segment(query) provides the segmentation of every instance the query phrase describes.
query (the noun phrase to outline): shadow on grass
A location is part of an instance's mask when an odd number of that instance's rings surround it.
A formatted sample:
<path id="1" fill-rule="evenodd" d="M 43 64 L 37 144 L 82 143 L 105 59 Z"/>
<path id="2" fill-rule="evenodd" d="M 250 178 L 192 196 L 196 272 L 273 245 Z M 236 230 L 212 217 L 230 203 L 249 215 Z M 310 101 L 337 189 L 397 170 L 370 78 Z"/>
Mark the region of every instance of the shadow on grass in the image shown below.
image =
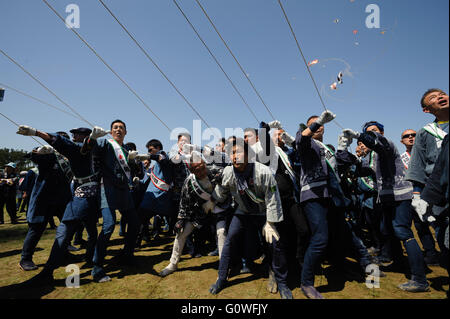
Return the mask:
<path id="1" fill-rule="evenodd" d="M 17 249 L 13 250 L 4 252 L 0 252 L 0 258 L 8 257 L 20 254 L 22 253 L 22 249 Z M 35 252 L 38 251 L 44 250 L 43 248 L 37 247 L 36 246 Z"/>
<path id="2" fill-rule="evenodd" d="M 7 285 L 9 286 L 0 287 L 0 299 L 39 299 L 55 290 L 56 281 L 48 284 L 44 284 L 38 287 L 31 287 L 27 285 L 27 281 L 17 284 Z M 65 287 L 65 282 L 63 284 Z"/>
<path id="3" fill-rule="evenodd" d="M 429 283 L 430 281 L 430 286 L 434 289 L 438 291 L 446 291 L 443 287 L 443 285 L 448 285 L 449 283 L 449 277 L 441 276 L 433 278 L 428 278 Z"/>
<path id="4" fill-rule="evenodd" d="M 346 260 L 343 265 L 343 266 L 338 268 L 333 266 L 330 266 L 324 269 L 323 274 L 327 280 L 327 284 L 317 287 L 317 290 L 322 293 L 329 292 L 336 292 L 344 290 L 346 282 L 357 281 L 355 282 L 364 283 L 366 279 L 362 273 L 360 265 L 357 263 Z"/>
<path id="5" fill-rule="evenodd" d="M 0 229 L 0 242 L 4 242 L 10 240 L 16 240 L 20 239 L 23 240 L 28 231 L 28 227 L 12 227 L 10 228 L 4 228 Z"/>

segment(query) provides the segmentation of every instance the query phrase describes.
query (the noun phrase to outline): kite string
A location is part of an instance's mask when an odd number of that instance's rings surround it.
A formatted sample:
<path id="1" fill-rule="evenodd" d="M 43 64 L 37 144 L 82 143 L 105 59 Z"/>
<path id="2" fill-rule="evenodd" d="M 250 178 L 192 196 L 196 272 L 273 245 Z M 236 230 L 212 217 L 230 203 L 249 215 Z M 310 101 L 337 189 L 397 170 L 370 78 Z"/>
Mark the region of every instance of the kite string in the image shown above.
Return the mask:
<path id="1" fill-rule="evenodd" d="M 20 127 L 20 125 L 2 113 L 0 111 L 0 115 L 7 119 L 8 121 L 12 123 L 18 127 Z M 46 145 L 42 143 L 38 140 L 32 136 L 30 136 L 32 139 L 42 146 Z"/>
<path id="2" fill-rule="evenodd" d="M 248 81 L 256 94 L 268 112 L 272 118 L 274 120 L 276 119 L 275 118 L 258 91 L 248 76 L 247 73 L 237 59 L 224 39 L 207 13 L 204 8 L 198 0 L 196 0 L 196 2 L 203 12 L 223 43 L 233 58 Z"/>
<path id="3" fill-rule="evenodd" d="M 0 83 L 0 86 L 4 86 L 4 87 L 14 91 L 29 98 L 39 102 L 53 108 L 57 110 L 73 117 L 79 119 L 78 117 L 73 114 L 66 111 L 56 106 L 42 100 L 17 89 L 7 85 L 3 83 Z"/>
<path id="4" fill-rule="evenodd" d="M 176 1 L 177 0 L 173 0 L 173 1 L 181 13 L 195 33 L 199 39 L 205 47 L 215 62 L 219 67 L 226 77 L 232 86 L 246 106 L 247 108 L 259 124 L 260 122 L 257 117 L 244 98 L 231 79 L 215 56 L 205 42 L 193 25 L 189 19 L 181 8 Z"/>
<path id="5" fill-rule="evenodd" d="M 157 116 L 145 102 L 128 84 L 123 78 L 118 75 L 116 71 L 105 61 L 87 41 L 76 31 L 68 26 L 71 31 L 92 51 L 109 70 L 128 88 L 132 94 L 136 96 L 139 100 L 162 124 L 171 132 L 171 130 L 168 125 Z M 67 24 L 64 19 L 46 0 L 42 0 L 62 21 L 67 27 Z"/>
<path id="6" fill-rule="evenodd" d="M 312 74 L 304 55 L 291 24 L 288 18 L 283 6 L 281 2 L 281 0 L 277 0 L 283 13 L 286 21 L 294 38 L 295 42 L 303 60 L 307 70 L 313 83 L 322 105 L 325 111 L 328 111 L 323 100 L 318 88 L 315 80 Z M 339 127 L 343 129 L 344 129 L 344 127 L 340 125 L 336 120 L 332 121 Z"/>
<path id="7" fill-rule="evenodd" d="M 114 14 L 106 5 L 102 0 L 98 0 L 103 6 L 115 20 L 127 34 L 144 54 L 147 58 L 157 69 L 169 83 L 176 91 L 200 119 L 206 124 L 209 129 L 210 127 L 209 125 L 194 107 L 181 92 L 175 85 L 162 70 L 158 65 L 150 56 L 147 52 L 139 43 L 135 38 L 128 30 L 118 19 Z"/>

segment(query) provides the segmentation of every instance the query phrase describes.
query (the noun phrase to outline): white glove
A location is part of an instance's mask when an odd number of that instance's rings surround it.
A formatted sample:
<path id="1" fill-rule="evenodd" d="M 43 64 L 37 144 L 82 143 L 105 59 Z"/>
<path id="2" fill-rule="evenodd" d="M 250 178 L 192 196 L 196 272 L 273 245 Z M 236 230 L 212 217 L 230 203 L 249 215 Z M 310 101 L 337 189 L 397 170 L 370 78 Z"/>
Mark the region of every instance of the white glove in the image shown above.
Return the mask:
<path id="1" fill-rule="evenodd" d="M 29 126 L 25 125 L 20 125 L 17 132 L 16 133 L 21 135 L 28 136 L 35 136 L 37 131 L 37 130 Z"/>
<path id="2" fill-rule="evenodd" d="M 338 145 L 337 149 L 340 150 L 345 151 L 351 143 L 352 139 L 350 137 L 350 139 L 344 135 L 340 134 L 338 138 Z"/>
<path id="3" fill-rule="evenodd" d="M 190 154 L 192 151 L 196 151 L 201 152 L 201 148 L 199 146 L 191 144 L 184 144 L 182 150 L 184 154 Z"/>
<path id="4" fill-rule="evenodd" d="M 138 185 L 140 180 L 139 177 L 135 176 L 134 178 L 133 176 L 133 183 L 134 185 Z"/>
<path id="5" fill-rule="evenodd" d="M 276 120 L 273 121 L 268 123 L 269 127 L 271 128 L 282 129 L 282 126 L 280 121 Z"/>
<path id="6" fill-rule="evenodd" d="M 215 204 L 213 201 L 209 200 L 202 205 L 203 210 L 207 215 L 210 211 L 211 212 L 214 210 Z"/>
<path id="7" fill-rule="evenodd" d="M 36 152 L 38 154 L 51 154 L 55 152 L 53 151 L 55 151 L 53 147 L 49 145 L 46 145 L 39 147 Z"/>
<path id="8" fill-rule="evenodd" d="M 206 156 L 210 156 L 212 154 L 213 150 L 212 148 L 206 145 L 203 148 L 203 154 Z"/>
<path id="9" fill-rule="evenodd" d="M 341 132 L 343 133 L 345 137 L 350 138 L 357 138 L 355 139 L 359 138 L 360 134 L 360 133 L 355 131 L 351 129 L 345 129 Z"/>
<path id="10" fill-rule="evenodd" d="M 128 160 L 134 160 L 138 154 L 138 151 L 129 151 L 128 154 Z"/>
<path id="11" fill-rule="evenodd" d="M 135 158 L 137 162 L 138 161 L 150 160 L 150 155 L 148 154 L 137 154 Z M 161 155 L 160 156 L 161 158 Z"/>
<path id="12" fill-rule="evenodd" d="M 266 222 L 266 223 L 263 228 L 262 233 L 264 237 L 265 235 L 265 239 L 267 243 L 271 244 L 273 240 L 272 237 L 273 237 L 278 241 L 280 237 L 276 229 L 275 225 L 271 222 Z"/>
<path id="13" fill-rule="evenodd" d="M 327 110 L 323 112 L 316 121 L 316 123 L 322 126 L 323 125 L 333 120 L 336 116 L 335 114 L 328 110 Z"/>
<path id="14" fill-rule="evenodd" d="M 97 140 L 95 139 L 105 136 L 110 133 L 109 131 L 105 131 L 103 128 L 96 126 L 95 126 L 92 131 L 89 137 L 91 139 Z"/>
<path id="15" fill-rule="evenodd" d="M 287 133 L 288 132 L 283 132 L 281 136 L 281 139 L 285 144 L 289 145 L 293 145 L 294 141 L 295 143 L 295 138 Z"/>
<path id="16" fill-rule="evenodd" d="M 425 215 L 426 215 L 428 206 L 429 206 L 427 202 L 422 199 L 421 200 L 420 194 L 413 194 L 412 204 L 411 202 L 411 204 L 414 209 L 418 215 L 422 222 L 426 220 Z"/>

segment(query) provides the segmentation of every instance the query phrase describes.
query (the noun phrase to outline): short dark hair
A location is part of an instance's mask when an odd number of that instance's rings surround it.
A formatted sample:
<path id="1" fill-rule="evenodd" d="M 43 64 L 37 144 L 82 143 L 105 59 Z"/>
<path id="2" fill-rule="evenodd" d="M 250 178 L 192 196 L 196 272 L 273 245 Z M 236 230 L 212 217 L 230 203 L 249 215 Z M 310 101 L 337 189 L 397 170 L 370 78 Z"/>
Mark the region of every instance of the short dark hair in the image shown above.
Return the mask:
<path id="1" fill-rule="evenodd" d="M 446 94 L 443 90 L 436 88 L 430 88 L 432 89 L 428 89 L 423 95 L 420 101 L 422 108 L 429 106 L 425 104 L 425 99 L 427 95 L 434 92 L 438 92 Z"/>
<path id="2" fill-rule="evenodd" d="M 317 115 L 313 115 L 309 117 L 306 122 L 306 125 L 308 125 L 308 123 L 311 119 L 320 117 Z"/>
<path id="3" fill-rule="evenodd" d="M 112 130 L 112 128 L 115 123 L 119 123 L 123 124 L 123 125 L 126 131 L 126 125 L 122 120 L 118 119 L 117 119 L 115 120 L 111 123 L 110 127 Z"/>
<path id="4" fill-rule="evenodd" d="M 129 151 L 136 151 L 137 149 L 136 144 L 132 142 L 127 142 L 129 143 L 124 144 L 125 149 L 127 149 Z"/>
<path id="5" fill-rule="evenodd" d="M 246 132 L 250 131 L 253 132 L 257 137 L 258 135 L 258 131 L 257 129 L 248 127 L 249 128 L 245 128 L 244 131 L 244 135 L 245 133 Z"/>
<path id="6" fill-rule="evenodd" d="M 151 146 L 153 146 L 155 148 L 159 148 L 161 150 L 163 149 L 163 145 L 162 144 L 159 140 L 155 139 L 152 139 L 146 143 L 146 147 L 147 149 Z"/>
<path id="7" fill-rule="evenodd" d="M 225 145 L 226 144 L 226 140 L 223 136 L 220 140 L 220 142 L 221 142 Z"/>
<path id="8" fill-rule="evenodd" d="M 57 134 L 64 137 L 68 139 L 70 139 L 70 137 L 66 132 L 62 131 L 59 131 L 55 133 Z"/>
<path id="9" fill-rule="evenodd" d="M 225 152 L 230 156 L 231 156 L 233 148 L 233 147 L 238 146 L 239 146 L 243 147 L 244 153 L 249 156 L 248 157 L 249 159 L 254 157 L 254 153 L 250 146 L 249 145 L 243 138 L 237 137 L 232 141 L 233 142 L 227 144 L 225 148 Z"/>
<path id="10" fill-rule="evenodd" d="M 177 138 L 177 141 L 179 141 L 182 136 L 183 138 L 183 136 L 188 138 L 190 142 L 191 140 L 191 135 L 189 133 L 185 132 L 181 133 L 180 133 Z"/>

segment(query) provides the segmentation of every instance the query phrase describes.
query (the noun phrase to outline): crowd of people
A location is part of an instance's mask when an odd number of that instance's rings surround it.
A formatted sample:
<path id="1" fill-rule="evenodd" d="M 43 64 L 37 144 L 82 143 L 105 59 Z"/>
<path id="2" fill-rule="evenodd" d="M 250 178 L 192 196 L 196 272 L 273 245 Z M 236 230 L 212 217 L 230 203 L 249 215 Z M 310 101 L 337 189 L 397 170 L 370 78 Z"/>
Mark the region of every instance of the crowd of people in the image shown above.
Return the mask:
<path id="1" fill-rule="evenodd" d="M 21 189 L 27 201 L 27 220 L 29 229 L 24 242 L 19 267 L 26 272 L 38 269 L 31 259 L 47 223 L 57 215 L 60 221 L 47 262 L 39 273 L 23 284 L 27 286 L 50 284 L 72 242 L 81 244 L 84 230 L 87 234 L 85 260 L 91 271 L 93 281 L 100 283 L 111 280 L 104 267 L 107 248 L 116 225 L 116 216 L 120 214 L 120 235 L 124 237 L 124 246 L 120 258 L 122 265 L 134 264 L 134 252 L 163 228 L 175 236 L 170 259 L 159 275 L 165 277 L 176 271 L 181 257 L 187 251 L 193 257 L 201 256 L 201 249 L 208 240 L 216 246 L 208 255 L 219 257 L 218 277 L 208 291 L 215 295 L 227 287 L 229 276 L 237 266 L 241 273 L 254 271 L 256 259 L 261 258 L 267 270 L 269 291 L 287 299 L 293 299 L 288 283 L 289 270 L 296 269 L 300 274 L 300 288 L 306 297 L 316 299 L 324 298 L 315 287 L 315 276 L 324 262 L 344 274 L 346 257 L 352 256 L 360 265 L 360 276 L 387 276 L 393 270 L 403 272 L 410 279 L 397 287 L 406 292 L 430 292 L 426 275 L 427 265 L 439 265 L 448 271 L 448 138 L 449 96 L 440 89 L 430 89 L 425 92 L 420 102 L 422 111 L 433 116 L 434 120 L 419 130 L 405 129 L 400 138 L 406 152 L 401 153 L 393 143 L 384 136 L 384 126 L 378 120 L 364 123 L 361 132 L 355 129 L 344 129 L 338 137 L 337 148 L 323 143 L 326 125 L 337 116 L 327 109 L 320 115 L 311 115 L 293 136 L 284 130 L 280 122 L 261 123 L 259 128 L 245 128 L 244 138 L 233 136 L 222 138 L 215 148 L 192 144 L 189 133 L 180 133 L 176 146 L 166 153 L 160 140 L 152 139 L 146 144 L 147 154 L 140 154 L 133 143 L 124 143 L 128 128 L 122 120 L 113 120 L 109 131 L 100 127 L 72 129 L 72 140 L 65 132 L 49 133 L 24 125 L 19 126 L 18 134 L 38 137 L 49 144 L 34 149 L 29 155 L 36 168 L 28 172 Z M 15 163 L 9 163 L 1 180 L 0 202 L 2 211 L 5 202 L 12 222 L 16 222 L 16 201 L 11 199 L 17 177 L 11 169 Z M 355 155 L 349 151 L 349 146 L 356 141 Z M 97 229 L 98 219 L 102 219 L 100 234 Z"/>

